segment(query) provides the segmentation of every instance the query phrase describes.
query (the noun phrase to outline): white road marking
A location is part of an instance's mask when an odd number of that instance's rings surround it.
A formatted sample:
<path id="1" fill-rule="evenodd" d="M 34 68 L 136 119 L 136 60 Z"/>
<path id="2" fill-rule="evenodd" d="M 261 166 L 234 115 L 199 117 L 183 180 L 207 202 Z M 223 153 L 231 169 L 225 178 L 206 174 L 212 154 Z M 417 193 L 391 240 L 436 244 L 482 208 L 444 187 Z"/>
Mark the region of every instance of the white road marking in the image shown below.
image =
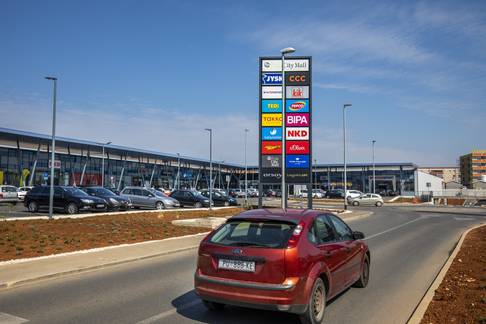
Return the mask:
<path id="1" fill-rule="evenodd" d="M 415 222 L 423 219 L 425 218 L 427 217 L 423 217 L 423 216 L 408 222 L 402 224 L 388 229 L 379 233 L 374 234 L 369 236 L 364 239 L 367 240 L 368 240 L 373 238 L 387 233 L 402 227 Z"/>
<path id="2" fill-rule="evenodd" d="M 465 217 L 454 217 L 455 220 L 460 221 L 471 221 L 476 219 Z"/>
<path id="3" fill-rule="evenodd" d="M 0 312 L 0 323 L 3 324 L 16 324 L 25 323 L 29 321 L 29 320 L 19 317 L 5 313 Z"/>
<path id="4" fill-rule="evenodd" d="M 201 302 L 199 299 L 193 301 L 183 305 L 177 308 L 173 308 L 164 312 L 158 314 L 151 317 L 138 322 L 135 324 L 150 324 L 177 313 L 177 311 L 181 311 L 185 309 L 189 308 Z"/>

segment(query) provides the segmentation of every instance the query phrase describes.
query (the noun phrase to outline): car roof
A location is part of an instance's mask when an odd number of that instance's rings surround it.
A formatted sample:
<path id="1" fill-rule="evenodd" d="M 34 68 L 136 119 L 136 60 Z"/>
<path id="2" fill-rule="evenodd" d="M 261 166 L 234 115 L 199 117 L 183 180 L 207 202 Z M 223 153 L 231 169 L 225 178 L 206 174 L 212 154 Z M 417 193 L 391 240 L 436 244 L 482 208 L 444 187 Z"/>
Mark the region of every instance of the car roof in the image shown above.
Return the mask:
<path id="1" fill-rule="evenodd" d="M 313 218 L 318 215 L 327 214 L 332 214 L 332 212 L 325 210 L 296 209 L 286 209 L 271 208 L 267 209 L 256 209 L 243 212 L 230 218 L 229 221 L 234 220 L 242 219 L 257 220 L 281 220 L 298 224 L 301 220 L 309 218 Z"/>

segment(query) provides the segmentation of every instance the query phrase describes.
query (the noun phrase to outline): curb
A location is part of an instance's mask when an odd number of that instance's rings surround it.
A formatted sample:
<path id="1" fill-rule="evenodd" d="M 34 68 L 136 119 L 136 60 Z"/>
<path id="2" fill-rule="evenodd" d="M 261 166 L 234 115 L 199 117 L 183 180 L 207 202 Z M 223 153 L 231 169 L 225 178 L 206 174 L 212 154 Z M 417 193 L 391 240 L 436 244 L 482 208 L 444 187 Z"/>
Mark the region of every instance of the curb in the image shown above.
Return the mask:
<path id="1" fill-rule="evenodd" d="M 11 288 L 16 287 L 35 282 L 59 277 L 67 275 L 86 272 L 94 270 L 97 270 L 112 266 L 119 265 L 136 261 L 144 260 L 157 257 L 186 251 L 198 248 L 200 245 L 194 245 L 188 247 L 172 250 L 162 252 L 155 254 L 123 260 L 117 261 L 112 262 L 100 265 L 93 266 L 89 266 L 85 268 L 70 270 L 62 272 L 46 275 L 41 276 L 18 281 L 0 283 L 0 291 Z"/>
<path id="2" fill-rule="evenodd" d="M 409 318 L 406 324 L 419 324 L 423 318 L 435 294 L 435 290 L 439 287 L 448 271 L 461 248 L 464 240 L 468 233 L 475 229 L 486 225 L 485 223 L 482 223 L 466 230 L 461 236 L 452 253 L 446 261 L 439 272 L 434 280 Z"/>

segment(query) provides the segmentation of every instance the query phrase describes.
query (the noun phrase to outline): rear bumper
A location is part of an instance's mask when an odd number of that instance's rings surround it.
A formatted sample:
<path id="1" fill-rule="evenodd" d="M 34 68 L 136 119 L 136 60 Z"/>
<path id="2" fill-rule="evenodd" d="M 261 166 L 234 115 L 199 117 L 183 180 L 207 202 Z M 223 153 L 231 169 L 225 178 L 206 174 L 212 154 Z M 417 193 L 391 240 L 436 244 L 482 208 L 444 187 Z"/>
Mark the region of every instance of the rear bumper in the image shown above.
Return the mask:
<path id="1" fill-rule="evenodd" d="M 196 271 L 195 278 L 195 292 L 204 300 L 225 304 L 250 308 L 280 311 L 292 313 L 301 314 L 306 311 L 306 304 L 301 303 L 300 282 L 297 285 L 284 283 L 282 284 L 272 284 L 243 281 L 219 278 L 204 275 Z"/>

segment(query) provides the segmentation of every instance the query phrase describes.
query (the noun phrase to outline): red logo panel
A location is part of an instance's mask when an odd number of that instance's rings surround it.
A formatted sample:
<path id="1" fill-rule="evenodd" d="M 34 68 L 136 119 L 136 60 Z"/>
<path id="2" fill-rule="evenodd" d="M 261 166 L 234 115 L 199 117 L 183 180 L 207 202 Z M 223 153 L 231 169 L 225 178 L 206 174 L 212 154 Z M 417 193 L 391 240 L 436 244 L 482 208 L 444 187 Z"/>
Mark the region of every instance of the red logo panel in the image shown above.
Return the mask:
<path id="1" fill-rule="evenodd" d="M 264 154 L 282 154 L 282 145 L 281 141 L 262 141 L 261 148 L 261 153 Z"/>
<path id="2" fill-rule="evenodd" d="M 309 143 L 309 141 L 286 141 L 286 153 L 289 154 L 310 154 Z"/>

